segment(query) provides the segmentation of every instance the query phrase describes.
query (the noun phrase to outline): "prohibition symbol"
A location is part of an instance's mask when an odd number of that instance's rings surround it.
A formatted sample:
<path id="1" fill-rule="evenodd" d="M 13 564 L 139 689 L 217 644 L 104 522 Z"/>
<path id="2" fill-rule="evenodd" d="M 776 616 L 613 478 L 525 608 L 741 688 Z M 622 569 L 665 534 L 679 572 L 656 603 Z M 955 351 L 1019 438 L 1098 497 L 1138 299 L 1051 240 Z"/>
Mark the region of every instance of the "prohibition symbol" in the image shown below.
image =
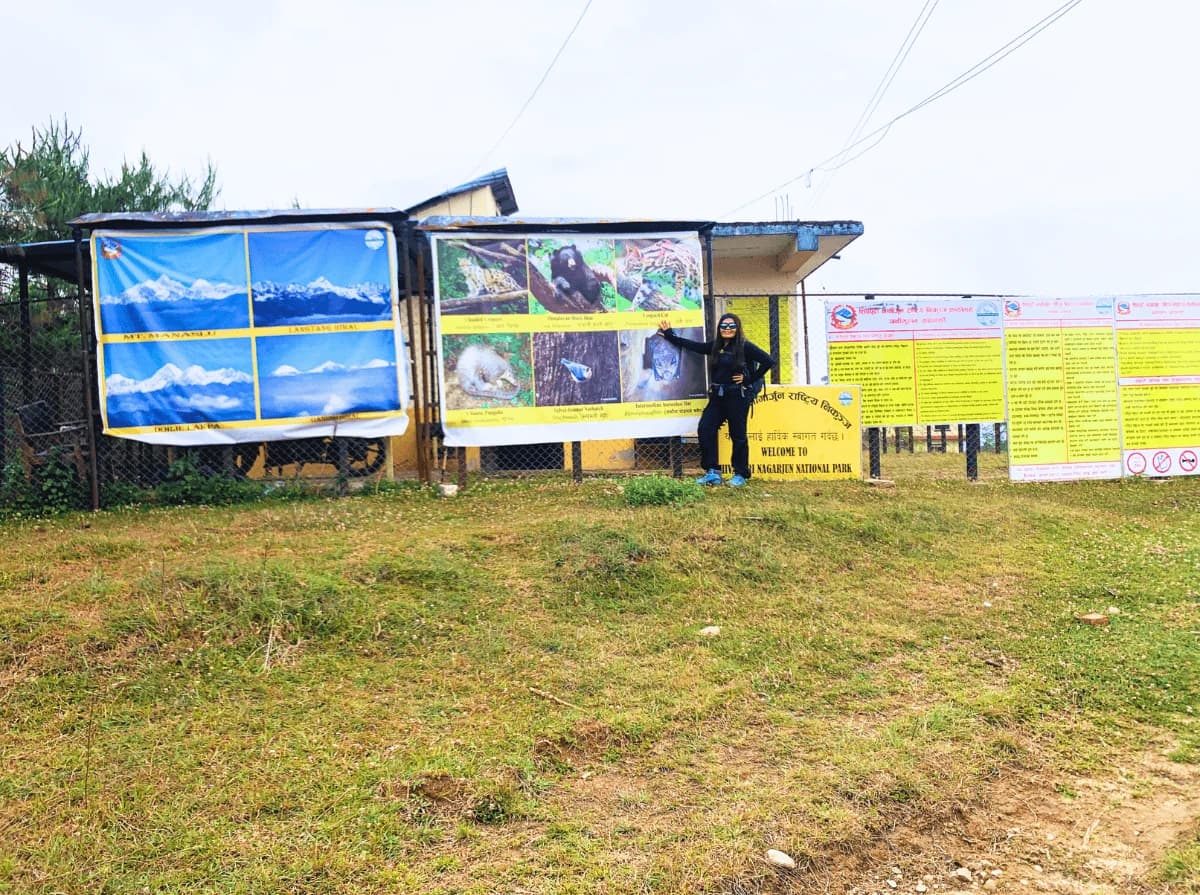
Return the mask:
<path id="1" fill-rule="evenodd" d="M 1191 450 L 1184 450 L 1179 456 L 1179 464 L 1182 470 L 1189 473 L 1195 471 L 1197 466 L 1197 456 L 1195 452 Z"/>
<path id="2" fill-rule="evenodd" d="M 1171 459 L 1169 454 L 1163 450 L 1155 453 L 1152 459 L 1152 464 L 1156 472 L 1164 473 L 1170 469 L 1171 465 Z"/>
<path id="3" fill-rule="evenodd" d="M 1128 456 L 1126 462 L 1127 468 L 1131 474 L 1138 475 L 1144 472 L 1146 468 L 1146 459 L 1143 454 L 1134 452 Z"/>

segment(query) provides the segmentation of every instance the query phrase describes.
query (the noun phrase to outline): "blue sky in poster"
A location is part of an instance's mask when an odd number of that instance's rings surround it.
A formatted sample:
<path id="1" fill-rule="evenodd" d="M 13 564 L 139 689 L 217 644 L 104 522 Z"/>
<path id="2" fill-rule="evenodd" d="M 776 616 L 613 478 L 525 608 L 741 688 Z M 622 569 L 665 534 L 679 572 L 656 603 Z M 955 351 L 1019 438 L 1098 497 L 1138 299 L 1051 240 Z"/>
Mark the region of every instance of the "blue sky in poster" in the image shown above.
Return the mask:
<path id="1" fill-rule="evenodd" d="M 102 326 L 105 333 L 193 331 L 247 327 L 249 319 L 244 241 L 241 233 L 220 233 L 199 235 L 139 237 L 133 234 L 98 238 L 96 256 Z"/>
<path id="2" fill-rule="evenodd" d="M 255 415 L 252 359 L 250 339 L 206 339 L 108 344 L 104 346 L 105 386 L 109 426 L 114 428 L 199 422 L 253 419 Z"/>
<path id="3" fill-rule="evenodd" d="M 351 286 L 365 282 L 388 284 L 390 277 L 387 245 L 383 229 L 349 229 L 251 232 L 249 236 L 250 268 L 252 282 L 307 283 L 322 277 L 339 286 Z"/>
<path id="4" fill-rule="evenodd" d="M 263 417 L 271 419 L 397 409 L 400 405 L 395 362 L 395 333 L 389 329 L 365 332 L 260 337 L 256 340 Z"/>

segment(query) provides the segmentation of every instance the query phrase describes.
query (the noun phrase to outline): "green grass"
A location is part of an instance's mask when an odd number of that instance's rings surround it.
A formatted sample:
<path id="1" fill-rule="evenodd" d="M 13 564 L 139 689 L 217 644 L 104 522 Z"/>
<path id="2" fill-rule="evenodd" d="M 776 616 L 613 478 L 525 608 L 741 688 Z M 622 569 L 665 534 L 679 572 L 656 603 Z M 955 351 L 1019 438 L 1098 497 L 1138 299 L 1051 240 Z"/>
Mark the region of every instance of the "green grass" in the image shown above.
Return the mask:
<path id="1" fill-rule="evenodd" d="M 0 527 L 0 892 L 384 892 L 675 893 L 768 887 L 761 851 L 776 846 L 809 864 L 860 850 L 907 818 L 942 815 L 1010 769 L 1096 773 L 1151 741 L 1166 744 L 1175 762 L 1200 762 L 1200 527 L 1196 523 L 1200 479 L 1012 486 L 988 456 L 982 486 L 961 480 L 961 457 L 888 457 L 895 490 L 854 483 L 756 483 L 672 502 L 672 487 L 621 480 L 480 482 L 450 501 L 420 489 L 387 489 L 368 497 L 215 508 L 171 508 L 69 516 Z M 1180 887 L 1200 882 L 1194 838 L 1165 857 L 1159 878 Z M 1107 628 L 1079 625 L 1075 614 L 1118 608 Z"/>

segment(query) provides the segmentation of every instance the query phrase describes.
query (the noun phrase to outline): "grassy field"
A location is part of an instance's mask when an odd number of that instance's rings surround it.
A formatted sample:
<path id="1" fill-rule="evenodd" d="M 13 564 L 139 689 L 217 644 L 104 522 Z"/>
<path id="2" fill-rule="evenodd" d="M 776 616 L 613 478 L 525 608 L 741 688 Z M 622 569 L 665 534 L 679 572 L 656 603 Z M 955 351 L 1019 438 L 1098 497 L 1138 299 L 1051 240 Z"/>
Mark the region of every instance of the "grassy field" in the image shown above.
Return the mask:
<path id="1" fill-rule="evenodd" d="M 1013 486 L 994 454 L 981 458 L 983 482 L 966 483 L 960 455 L 885 456 L 892 489 L 852 482 L 768 484 L 710 490 L 689 506 L 629 506 L 621 479 L 479 483 L 453 499 L 415 488 L 343 499 L 264 503 L 244 507 L 141 509 L 0 525 L 0 893 L 538 893 L 849 892 L 899 830 L 930 837 L 1037 779 L 1066 805 L 1079 779 L 1107 781 L 1149 748 L 1186 776 L 1200 761 L 1200 479 Z M 1166 842 L 1143 875 L 1110 890 L 1200 892 L 1200 827 Z M 888 852 L 908 892 L 924 853 Z M 800 866 L 783 872 L 762 860 L 767 848 L 786 850 Z M 1089 611 L 1110 614 L 1104 627 L 1078 622 Z M 1156 788 L 1146 782 L 1133 795 L 1153 806 Z"/>

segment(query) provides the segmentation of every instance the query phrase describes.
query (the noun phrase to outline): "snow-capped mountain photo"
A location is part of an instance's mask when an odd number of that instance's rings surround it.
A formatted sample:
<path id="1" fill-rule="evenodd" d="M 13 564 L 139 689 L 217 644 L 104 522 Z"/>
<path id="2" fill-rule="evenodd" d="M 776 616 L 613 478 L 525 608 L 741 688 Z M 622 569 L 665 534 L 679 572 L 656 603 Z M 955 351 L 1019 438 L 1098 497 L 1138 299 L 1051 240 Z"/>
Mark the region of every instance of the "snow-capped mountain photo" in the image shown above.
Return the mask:
<path id="1" fill-rule="evenodd" d="M 110 429 L 255 419 L 254 389 L 249 339 L 225 339 L 221 340 L 187 340 L 158 343 L 109 344 L 104 346 L 106 407 Z"/>
<path id="2" fill-rule="evenodd" d="M 115 246 L 98 256 L 97 264 L 100 323 L 104 334 L 155 332 L 188 332 L 247 328 L 250 318 L 244 239 L 238 234 L 221 233 L 198 236 L 137 236 L 130 234 L 105 241 Z"/>
<path id="3" fill-rule="evenodd" d="M 250 233 L 248 239 L 255 327 L 292 326 L 334 323 L 359 323 L 385 321 L 391 318 L 392 284 L 394 280 L 390 243 L 380 230 L 371 227 Z"/>
<path id="4" fill-rule="evenodd" d="M 165 274 L 154 280 L 137 283 L 114 295 L 101 295 L 100 306 L 103 330 L 108 333 L 197 331 L 201 330 L 243 328 L 250 325 L 246 284 L 216 283 L 200 278 L 187 285 Z"/>
<path id="5" fill-rule="evenodd" d="M 256 339 L 260 377 L 260 395 L 262 418 L 269 419 L 325 416 L 360 412 L 394 410 L 399 408 L 398 372 L 395 360 L 395 334 L 389 330 L 378 331 L 267 337 Z"/>
<path id="6" fill-rule="evenodd" d="M 340 286 L 321 276 L 306 284 L 297 283 L 255 282 L 252 287 L 255 326 L 259 327 L 278 326 L 291 326 L 340 322 L 372 322 L 391 319 L 391 290 L 386 282 L 365 282 L 347 286 Z"/>

